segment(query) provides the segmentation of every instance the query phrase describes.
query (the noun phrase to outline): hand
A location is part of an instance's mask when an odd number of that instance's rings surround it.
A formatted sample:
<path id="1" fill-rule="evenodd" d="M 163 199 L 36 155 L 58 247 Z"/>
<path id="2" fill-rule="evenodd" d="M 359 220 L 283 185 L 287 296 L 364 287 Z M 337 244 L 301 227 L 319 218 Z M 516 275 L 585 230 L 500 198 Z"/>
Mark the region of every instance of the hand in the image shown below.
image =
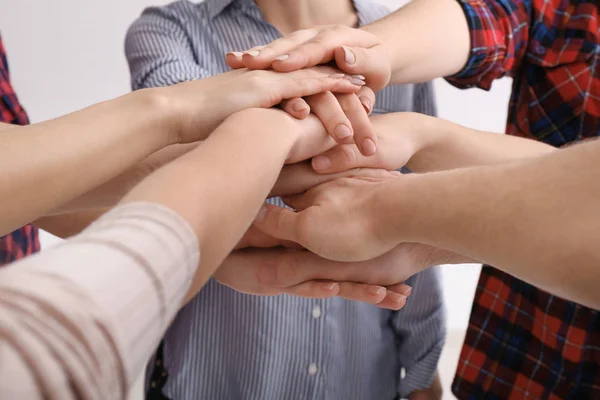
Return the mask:
<path id="1" fill-rule="evenodd" d="M 258 250 L 254 249 L 234 252 L 221 264 L 214 277 L 218 282 L 242 293 L 257 295 L 270 296 L 285 294 L 314 298 L 328 298 L 336 296 L 351 300 L 375 304 L 381 307 L 398 310 L 404 306 L 411 290 L 409 286 L 401 283 L 393 285 L 388 289 L 378 285 L 347 281 L 334 281 L 327 278 L 328 261 L 306 251 L 295 251 L 287 249 L 275 248 L 267 250 Z M 344 269 L 349 269 L 339 263 L 338 269 L 331 276 L 344 277 Z M 357 265 L 353 268 L 358 278 L 358 273 L 361 266 Z"/>
<path id="2" fill-rule="evenodd" d="M 284 197 L 303 193 L 314 187 L 340 178 L 349 177 L 357 177 L 386 178 L 399 176 L 399 173 L 381 169 L 367 168 L 358 168 L 332 174 L 324 174 L 316 173 L 313 169 L 310 162 L 301 162 L 284 166 L 280 173 L 276 183 L 272 189 L 269 197 Z"/>
<path id="3" fill-rule="evenodd" d="M 399 244 L 393 236 L 382 234 L 386 221 L 376 203 L 377 191 L 384 188 L 391 179 L 408 179 L 399 177 L 393 178 L 391 172 L 389 178 L 342 178 L 313 188 L 302 194 L 283 198 L 286 203 L 298 212 L 265 204 L 255 219 L 254 225 L 269 235 L 285 240 L 294 241 L 309 250 L 325 258 L 340 261 L 363 261 L 377 257 L 389 251 Z"/>
<path id="4" fill-rule="evenodd" d="M 150 89 L 142 92 L 155 94 L 154 98 L 165 106 L 173 106 L 176 111 L 174 116 L 178 142 L 191 142 L 204 139 L 225 119 L 236 112 L 249 108 L 271 108 L 286 99 L 308 96 L 328 91 L 338 93 L 357 93 L 361 86 L 355 84 L 334 69 L 326 67 L 318 67 L 286 74 L 270 71 L 259 71 L 237 70 L 201 80 L 183 83 L 166 88 Z"/>
<path id="5" fill-rule="evenodd" d="M 297 285 L 309 279 L 342 282 L 353 282 L 374 285 L 380 285 L 388 288 L 388 295 L 385 300 L 377 304 L 381 308 L 398 309 L 398 305 L 404 305 L 405 299 L 401 296 L 395 296 L 394 293 L 407 296 L 411 293 L 402 283 L 416 273 L 438 264 L 459 262 L 463 258 L 450 252 L 425 245 L 413 243 L 403 243 L 385 254 L 372 260 L 361 262 L 340 262 L 328 260 L 308 251 L 294 251 L 264 252 L 263 263 L 258 272 L 258 277 L 261 283 L 280 290 Z"/>
<path id="6" fill-rule="evenodd" d="M 344 145 L 339 145 L 312 159 L 312 166 L 316 172 L 329 174 L 336 173 L 356 168 L 380 168 L 388 170 L 396 170 L 404 167 L 415 154 L 435 145 L 438 135 L 434 128 L 428 128 L 434 122 L 435 118 L 421 114 L 408 112 L 373 116 L 371 120 L 378 137 L 378 152 L 370 157 L 364 157 L 354 146 Z"/>
<path id="7" fill-rule="evenodd" d="M 341 25 L 325 26 L 294 32 L 265 46 L 248 50 L 244 52 L 232 52 L 227 54 L 226 59 L 228 65 L 233 68 L 266 69 L 272 68 L 277 71 L 288 72 L 334 61 L 341 70 L 349 74 L 366 76 L 367 85 L 375 91 L 382 89 L 389 83 L 391 75 L 391 62 L 383 49 L 382 42 L 376 36 L 362 29 L 356 29 Z"/>
<path id="8" fill-rule="evenodd" d="M 300 109 L 304 109 L 313 113 L 322 121 L 330 135 L 339 143 L 356 143 L 361 154 L 369 157 L 376 152 L 377 139 L 368 117 L 372 110 L 375 100 L 375 93 L 369 88 L 364 86 L 355 94 L 334 94 L 330 92 L 325 92 L 310 96 L 305 99 L 295 99 L 282 103 L 282 108 L 290 114 Z"/>

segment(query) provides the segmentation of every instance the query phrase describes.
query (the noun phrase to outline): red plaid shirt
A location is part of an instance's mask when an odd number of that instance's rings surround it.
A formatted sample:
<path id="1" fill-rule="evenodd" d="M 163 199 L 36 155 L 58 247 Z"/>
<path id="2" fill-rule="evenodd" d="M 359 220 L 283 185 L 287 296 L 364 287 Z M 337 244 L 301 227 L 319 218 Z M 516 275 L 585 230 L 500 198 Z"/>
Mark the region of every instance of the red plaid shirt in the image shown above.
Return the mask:
<path id="1" fill-rule="evenodd" d="M 459 88 L 478 86 L 488 90 L 494 80 L 506 75 L 514 77 L 513 89 L 510 101 L 506 133 L 536 139 L 555 146 L 562 146 L 586 137 L 598 136 L 600 131 L 600 78 L 597 0 L 462 0 L 461 4 L 470 25 L 472 46 L 470 59 L 464 70 L 448 80 Z M 600 320 L 598 312 L 551 295 L 489 266 L 484 266 L 477 289 L 469 325 L 452 389 L 459 399 L 538 399 L 600 399 Z"/>
<path id="2" fill-rule="evenodd" d="M 10 83 L 6 53 L 0 36 L 0 122 L 22 125 L 28 124 L 28 119 L 24 109 L 20 104 L 14 91 Z M 39 250 L 39 242 L 37 229 L 30 225 L 28 225 L 10 234 L 0 237 L 0 266 L 9 263 L 33 253 Z"/>

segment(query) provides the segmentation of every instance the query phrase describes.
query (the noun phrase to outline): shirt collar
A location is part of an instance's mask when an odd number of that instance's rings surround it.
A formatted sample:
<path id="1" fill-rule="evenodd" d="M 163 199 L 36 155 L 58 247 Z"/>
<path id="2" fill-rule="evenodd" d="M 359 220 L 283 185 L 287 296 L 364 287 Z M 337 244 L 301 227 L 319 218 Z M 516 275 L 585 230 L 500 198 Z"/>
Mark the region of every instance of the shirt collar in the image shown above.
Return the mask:
<path id="1" fill-rule="evenodd" d="M 208 13 L 210 19 L 213 19 L 223 12 L 228 7 L 235 3 L 240 3 L 247 2 L 253 0 L 206 0 L 205 3 L 206 9 Z"/>

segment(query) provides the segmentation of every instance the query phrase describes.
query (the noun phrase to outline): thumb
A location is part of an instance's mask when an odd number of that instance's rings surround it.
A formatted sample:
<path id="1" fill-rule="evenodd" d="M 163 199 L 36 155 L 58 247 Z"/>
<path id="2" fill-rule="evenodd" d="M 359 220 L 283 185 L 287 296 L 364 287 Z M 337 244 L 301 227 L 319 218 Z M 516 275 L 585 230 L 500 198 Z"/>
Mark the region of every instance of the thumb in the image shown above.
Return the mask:
<path id="1" fill-rule="evenodd" d="M 253 225 L 265 233 L 275 238 L 290 241 L 297 242 L 297 226 L 298 214 L 289 209 L 266 204 L 264 204 L 256 217 Z"/>
<path id="2" fill-rule="evenodd" d="M 353 47 L 345 46 L 336 49 L 334 53 L 337 66 L 343 71 L 349 74 L 358 75 L 363 75 L 366 79 L 367 85 L 375 91 L 381 90 L 389 83 L 391 76 L 391 65 L 381 46 L 379 45 L 370 48 Z"/>

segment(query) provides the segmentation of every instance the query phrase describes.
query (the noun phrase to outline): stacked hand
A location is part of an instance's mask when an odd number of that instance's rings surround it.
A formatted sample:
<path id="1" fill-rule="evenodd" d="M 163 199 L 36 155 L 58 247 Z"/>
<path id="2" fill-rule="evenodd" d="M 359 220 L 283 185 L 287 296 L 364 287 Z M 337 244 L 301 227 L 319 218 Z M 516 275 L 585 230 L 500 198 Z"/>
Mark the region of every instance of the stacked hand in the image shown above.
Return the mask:
<path id="1" fill-rule="evenodd" d="M 280 119 L 282 133 L 302 131 L 303 135 L 288 157 L 287 163 L 272 194 L 285 196 L 286 203 L 297 211 L 269 206 L 260 213 L 254 227 L 250 228 L 235 250 L 225 261 L 214 276 L 220 282 L 244 293 L 264 295 L 290 294 L 323 298 L 335 296 L 377 304 L 384 308 L 399 309 L 404 305 L 411 289 L 402 283 L 413 274 L 448 257 L 447 252 L 419 244 L 394 242 L 377 233 L 381 226 L 374 212 L 373 194 L 388 181 L 400 177 L 394 170 L 402 167 L 424 144 L 413 131 L 399 136 L 388 122 L 389 116 L 368 117 L 375 103 L 374 91 L 382 88 L 391 80 L 390 64 L 377 37 L 364 31 L 336 26 L 301 31 L 262 47 L 227 55 L 227 62 L 235 71 L 202 81 L 217 96 L 216 100 L 205 105 L 209 112 L 188 120 L 188 131 L 211 129 L 233 113 L 251 107 L 268 108 L 277 105 L 299 121 L 296 125 L 288 119 Z M 192 84 L 186 83 L 180 88 L 184 96 L 195 96 Z M 407 113 L 405 126 L 418 125 L 416 115 Z M 331 62 L 337 64 L 338 69 L 319 65 Z M 312 164 L 299 162 L 312 158 Z"/>

